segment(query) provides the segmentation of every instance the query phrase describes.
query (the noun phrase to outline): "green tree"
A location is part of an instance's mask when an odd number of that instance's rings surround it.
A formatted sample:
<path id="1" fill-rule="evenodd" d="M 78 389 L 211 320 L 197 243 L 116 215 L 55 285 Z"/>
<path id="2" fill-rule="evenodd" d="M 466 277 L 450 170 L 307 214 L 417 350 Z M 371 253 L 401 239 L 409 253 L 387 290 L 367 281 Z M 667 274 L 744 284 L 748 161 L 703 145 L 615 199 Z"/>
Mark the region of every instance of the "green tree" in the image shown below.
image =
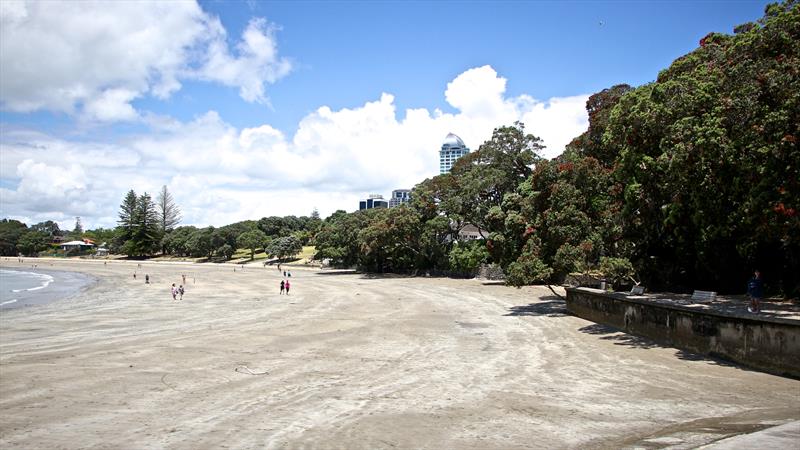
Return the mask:
<path id="1" fill-rule="evenodd" d="M 194 230 L 186 230 L 190 233 L 185 243 L 185 248 L 191 257 L 205 257 L 209 258 L 213 256 L 214 250 L 219 248 L 221 245 L 216 247 L 213 245 L 212 238 L 214 231 L 214 227 L 206 227 L 206 228 Z"/>
<path id="2" fill-rule="evenodd" d="M 256 249 L 262 248 L 267 240 L 267 236 L 261 231 L 256 229 L 245 232 L 239 235 L 237 239 L 237 247 L 249 249 L 251 253 L 251 260 L 253 260 Z"/>
<path id="3" fill-rule="evenodd" d="M 38 223 L 31 226 L 30 229 L 32 230 L 46 233 L 51 239 L 57 236 L 61 236 L 62 232 L 59 227 L 57 223 L 50 220 Z"/>
<path id="4" fill-rule="evenodd" d="M 226 243 L 217 249 L 216 253 L 217 255 L 222 257 L 226 260 L 230 260 L 235 252 L 235 250 L 233 247 Z M 251 258 L 252 260 L 252 255 Z"/>
<path id="5" fill-rule="evenodd" d="M 281 260 L 293 256 L 302 251 L 302 245 L 299 240 L 292 236 L 288 236 L 275 239 L 270 242 L 267 249 L 267 253 L 276 257 Z M 265 240 L 266 236 L 264 236 Z"/>
<path id="6" fill-rule="evenodd" d="M 473 240 L 471 241 L 457 242 L 453 245 L 448 257 L 451 270 L 455 272 L 470 275 L 475 274 L 479 267 L 484 263 L 488 262 L 489 254 L 486 248 L 486 243 L 482 240 Z"/>
<path id="7" fill-rule="evenodd" d="M 136 226 L 136 218 L 138 197 L 134 191 L 135 190 L 130 190 L 126 195 L 120 207 L 118 225 L 119 232 L 117 236 L 119 246 L 121 247 L 127 242 L 133 239 Z M 133 248 L 132 244 L 126 248 Z"/>
<path id="8" fill-rule="evenodd" d="M 146 192 L 137 198 L 134 192 L 130 191 L 121 208 L 120 217 L 120 239 L 124 239 L 124 244 L 120 247 L 128 255 L 133 256 L 152 255 L 160 246 L 162 236 L 159 229 L 159 219 L 155 204 Z"/>
<path id="9" fill-rule="evenodd" d="M 20 238 L 27 230 L 27 225 L 19 221 L 10 219 L 2 219 L 0 222 L 0 253 L 4 256 L 17 256 L 19 252 L 17 246 Z"/>
<path id="10" fill-rule="evenodd" d="M 800 154 L 797 150 L 800 118 L 800 5 L 795 0 L 767 6 L 765 16 L 756 23 L 738 27 L 735 36 L 712 33 L 702 39 L 699 48 L 675 61 L 670 67 L 660 73 L 657 80 L 623 95 L 610 114 L 602 143 L 617 150 L 615 175 L 624 187 L 625 236 L 636 244 L 633 260 L 649 283 L 738 291 L 753 266 L 761 267 L 785 293 L 800 292 Z"/>
<path id="11" fill-rule="evenodd" d="M 80 217 L 76 217 L 75 225 L 72 234 L 76 239 L 80 239 L 83 235 L 84 231 Z"/>
<path id="12" fill-rule="evenodd" d="M 27 256 L 35 256 L 39 252 L 45 250 L 49 247 L 50 237 L 47 233 L 41 231 L 29 230 L 20 236 L 17 246 L 20 252 Z"/>
<path id="13" fill-rule="evenodd" d="M 361 248 L 358 237 L 359 232 L 362 228 L 366 227 L 376 210 L 364 210 L 349 214 L 344 211 L 338 210 L 324 220 L 320 229 L 315 238 L 316 251 L 315 260 L 329 259 L 332 265 L 338 267 L 353 267 L 359 263 Z"/>

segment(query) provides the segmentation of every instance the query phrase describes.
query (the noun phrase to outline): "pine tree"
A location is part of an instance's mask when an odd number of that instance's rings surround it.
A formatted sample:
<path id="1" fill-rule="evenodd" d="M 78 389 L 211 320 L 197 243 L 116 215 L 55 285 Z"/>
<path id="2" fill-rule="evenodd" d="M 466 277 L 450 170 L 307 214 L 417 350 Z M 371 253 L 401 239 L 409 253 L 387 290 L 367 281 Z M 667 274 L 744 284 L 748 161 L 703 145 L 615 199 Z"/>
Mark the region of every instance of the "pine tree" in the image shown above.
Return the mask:
<path id="1" fill-rule="evenodd" d="M 157 209 L 159 216 L 159 228 L 162 233 L 166 233 L 172 230 L 181 221 L 181 215 L 179 207 L 176 205 L 172 196 L 168 191 L 166 185 L 164 185 L 157 198 Z"/>
<path id="2" fill-rule="evenodd" d="M 155 204 L 150 196 L 146 192 L 137 199 L 137 205 L 134 217 L 135 221 L 135 227 L 133 239 L 136 252 L 141 255 L 152 254 L 156 249 L 160 247 L 161 237 L 159 215 Z"/>
<path id="3" fill-rule="evenodd" d="M 76 220 L 74 228 L 73 233 L 76 236 L 80 236 L 82 235 L 84 231 L 82 225 L 80 217 L 76 217 Z"/>
<path id="4" fill-rule="evenodd" d="M 118 222 L 119 228 L 118 243 L 120 247 L 133 238 L 136 220 L 135 220 L 138 198 L 134 190 L 130 190 L 126 195 L 120 207 L 119 218 Z"/>

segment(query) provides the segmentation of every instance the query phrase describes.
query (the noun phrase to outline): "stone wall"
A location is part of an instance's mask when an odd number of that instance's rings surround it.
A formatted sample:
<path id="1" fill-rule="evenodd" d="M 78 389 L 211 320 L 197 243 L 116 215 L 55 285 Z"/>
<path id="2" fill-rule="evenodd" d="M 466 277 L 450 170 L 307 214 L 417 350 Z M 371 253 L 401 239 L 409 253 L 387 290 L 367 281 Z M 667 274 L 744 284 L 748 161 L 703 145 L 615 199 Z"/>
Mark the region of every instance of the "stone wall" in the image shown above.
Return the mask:
<path id="1" fill-rule="evenodd" d="M 493 264 L 482 264 L 479 269 L 477 274 L 477 278 L 481 279 L 492 280 L 505 280 L 505 274 L 500 266 Z"/>
<path id="2" fill-rule="evenodd" d="M 659 303 L 642 296 L 632 296 L 621 293 L 608 293 L 597 289 L 585 288 L 567 288 L 567 308 L 573 314 L 584 319 L 618 328 L 631 334 L 649 338 L 657 342 L 696 353 L 719 357 L 772 373 L 800 378 L 800 321 L 760 316 L 726 314 L 674 304 Z"/>

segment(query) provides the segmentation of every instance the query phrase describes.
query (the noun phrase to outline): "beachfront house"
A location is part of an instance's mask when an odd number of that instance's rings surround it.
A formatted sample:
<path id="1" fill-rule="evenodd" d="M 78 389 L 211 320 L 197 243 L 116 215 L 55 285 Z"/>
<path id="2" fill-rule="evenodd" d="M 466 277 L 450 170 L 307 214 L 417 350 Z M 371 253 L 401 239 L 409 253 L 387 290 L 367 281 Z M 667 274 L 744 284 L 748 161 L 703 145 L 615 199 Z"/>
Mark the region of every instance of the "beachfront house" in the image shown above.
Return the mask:
<path id="1" fill-rule="evenodd" d="M 80 252 L 85 251 L 90 249 L 95 246 L 93 244 L 82 241 L 74 240 L 76 241 L 71 241 L 60 244 L 60 248 L 66 252 Z"/>

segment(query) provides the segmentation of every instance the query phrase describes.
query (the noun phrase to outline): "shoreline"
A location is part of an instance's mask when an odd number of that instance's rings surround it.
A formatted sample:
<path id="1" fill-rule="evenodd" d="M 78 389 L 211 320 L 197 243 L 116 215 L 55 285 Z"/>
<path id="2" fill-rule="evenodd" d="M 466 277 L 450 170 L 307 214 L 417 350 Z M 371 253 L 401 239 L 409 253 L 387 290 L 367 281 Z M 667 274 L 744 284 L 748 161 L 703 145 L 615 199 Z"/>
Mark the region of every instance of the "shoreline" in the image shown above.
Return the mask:
<path id="1" fill-rule="evenodd" d="M 48 275 L 51 279 L 40 286 L 24 289 L 13 290 L 9 292 L 3 287 L 3 291 L 0 297 L 0 310 L 5 311 L 13 309 L 43 306 L 55 302 L 67 300 L 80 294 L 98 281 L 98 279 L 83 271 L 76 271 L 54 270 L 46 268 L 0 265 L 0 270 L 26 274 Z"/>
<path id="2" fill-rule="evenodd" d="M 689 357 L 671 348 L 651 344 L 567 314 L 563 303 L 544 287 L 513 288 L 445 278 L 373 278 L 358 274 L 318 275 L 315 271 L 293 270 L 291 296 L 279 295 L 280 276 L 274 268 L 237 270 L 211 265 L 142 264 L 154 283 L 131 278 L 138 262 L 54 261 L 52 269 L 87 273 L 99 280 L 67 302 L 5 311 L 0 326 L 0 448 L 83 447 L 171 447 L 298 448 L 302 447 L 507 449 L 538 445 L 549 448 L 652 446 L 664 439 L 693 448 L 743 432 L 743 422 L 754 430 L 799 419 L 800 382 L 698 357 Z M 168 287 L 190 273 L 183 301 L 173 301 Z"/>

